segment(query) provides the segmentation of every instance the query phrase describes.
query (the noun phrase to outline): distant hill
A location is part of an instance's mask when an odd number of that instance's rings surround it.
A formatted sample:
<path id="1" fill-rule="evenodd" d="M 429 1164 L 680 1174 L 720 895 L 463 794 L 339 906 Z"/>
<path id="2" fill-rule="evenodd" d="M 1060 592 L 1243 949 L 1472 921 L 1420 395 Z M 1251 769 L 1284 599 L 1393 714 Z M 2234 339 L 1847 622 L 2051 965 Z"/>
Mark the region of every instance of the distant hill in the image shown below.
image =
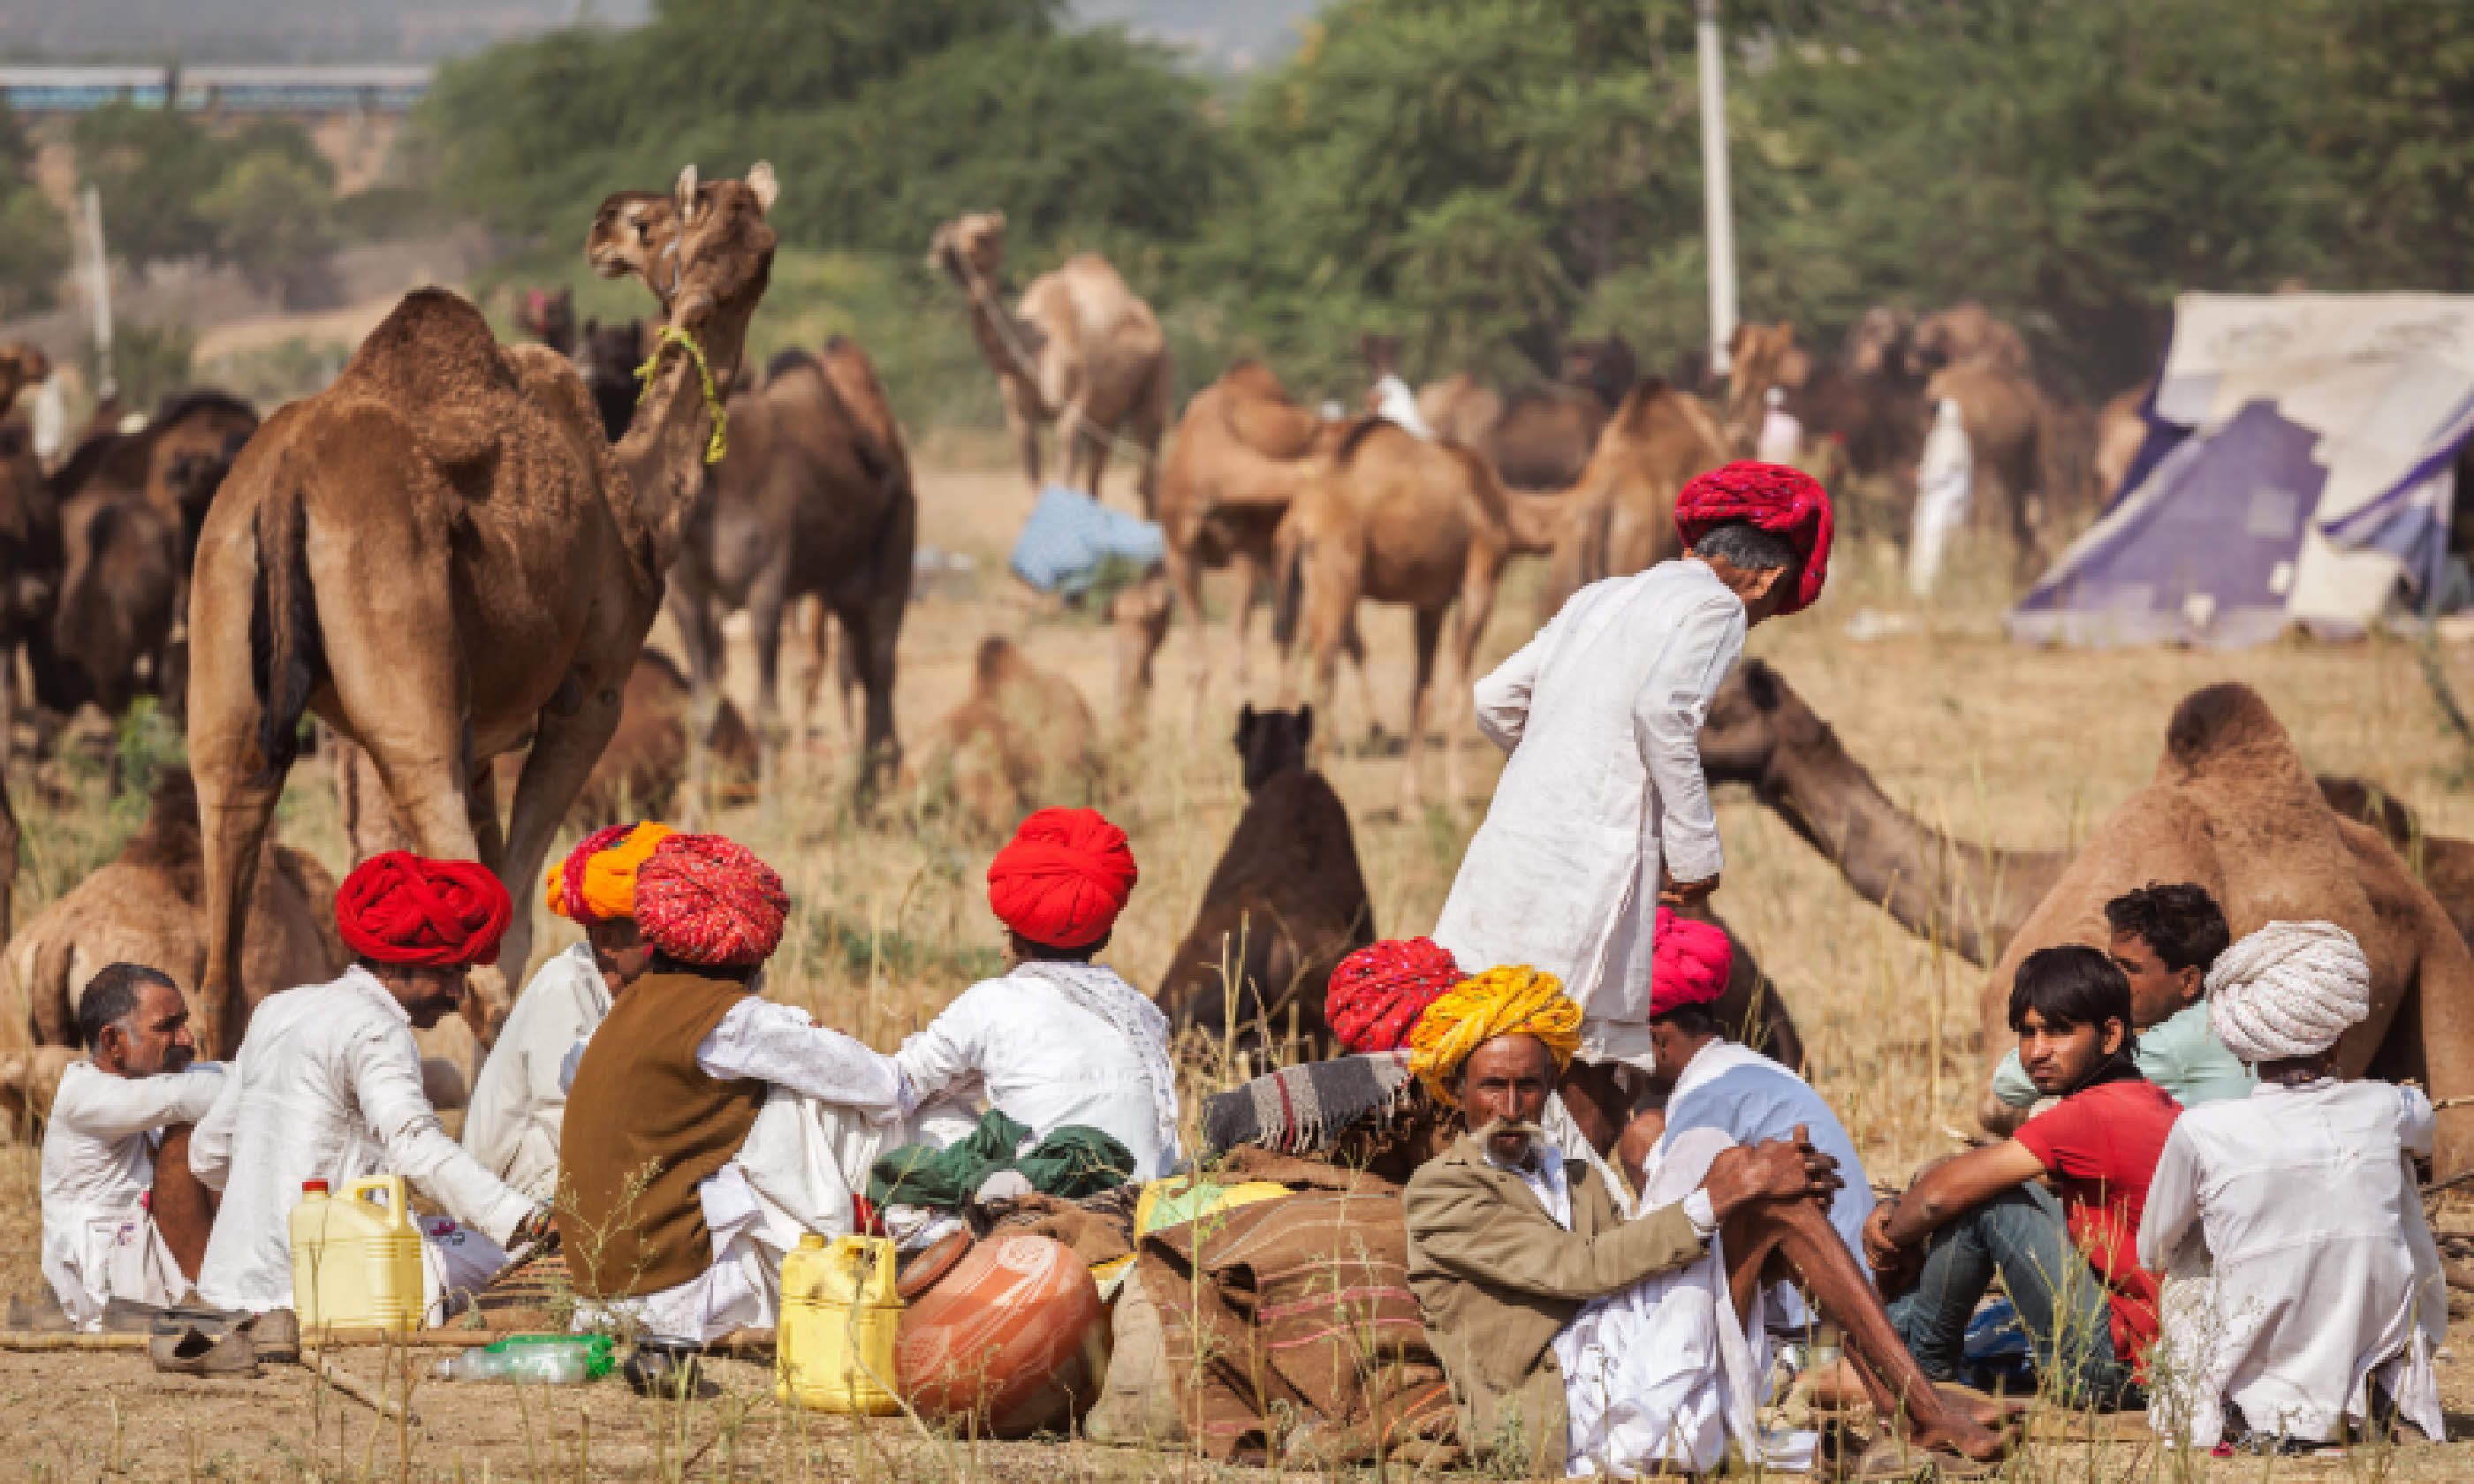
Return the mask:
<path id="1" fill-rule="evenodd" d="M 497 41 L 584 20 L 617 27 L 639 23 L 648 11 L 644 0 L 0 0 L 0 54 L 59 59 L 424 60 L 470 53 Z M 1243 71 L 1284 56 L 1297 42 L 1298 21 L 1314 12 L 1320 0 L 1070 0 L 1070 12 L 1087 23 L 1122 23 L 1134 33 L 1187 51 L 1201 66 Z"/>

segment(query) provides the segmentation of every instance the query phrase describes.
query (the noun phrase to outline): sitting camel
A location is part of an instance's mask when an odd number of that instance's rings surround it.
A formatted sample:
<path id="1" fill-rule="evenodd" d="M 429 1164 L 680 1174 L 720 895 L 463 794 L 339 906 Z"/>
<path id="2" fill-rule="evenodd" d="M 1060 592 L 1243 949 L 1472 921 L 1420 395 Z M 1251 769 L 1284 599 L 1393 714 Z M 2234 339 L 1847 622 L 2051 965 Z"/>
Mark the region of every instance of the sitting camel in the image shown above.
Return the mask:
<path id="1" fill-rule="evenodd" d="M 1436 437 L 1477 450 L 1508 489 L 1545 491 L 1563 489 L 1579 477 L 1607 422 L 1637 377 L 1637 358 L 1619 334 L 1597 340 L 1575 340 L 1567 346 L 1561 379 L 1501 396 L 1464 371 L 1419 389 L 1416 403 Z"/>
<path id="2" fill-rule="evenodd" d="M 775 239 L 764 216 L 776 194 L 770 166 L 758 165 L 745 180 L 700 181 L 691 166 L 677 180 L 672 207 L 682 225 L 665 263 L 675 292 L 648 392 L 624 441 L 610 446 L 573 366 L 538 345 L 499 346 L 471 301 L 434 288 L 406 296 L 327 389 L 276 414 L 250 443 L 206 518 L 196 565 L 189 746 L 203 811 L 212 945 L 201 991 L 201 1054 L 222 1056 L 237 1044 L 239 963 L 251 874 L 308 711 L 364 746 L 424 854 L 488 862 L 519 903 L 498 970 L 474 976 L 494 1032 L 529 963 L 533 906 L 546 850 L 618 721 L 624 682 L 652 621 L 704 476 L 717 424 L 710 389 L 736 376 L 749 320 L 767 284 Z M 502 841 L 487 761 L 529 738 L 532 744 Z"/>
<path id="3" fill-rule="evenodd" d="M 1173 957 L 1154 996 L 1174 1025 L 1200 1027 L 1217 1040 L 1233 1025 L 1250 1045 L 1301 1039 L 1313 1056 L 1326 1053 L 1332 1041 L 1324 1011 L 1325 987 L 1338 961 L 1379 937 L 1346 806 L 1322 776 L 1308 766 L 1314 709 L 1257 712 L 1249 705 L 1239 711 L 1235 741 L 1249 800 L 1205 888 L 1195 922 Z"/>
<path id="4" fill-rule="evenodd" d="M 1700 398 L 1675 390 L 1656 378 L 1644 378 L 1624 395 L 1576 481 L 1556 498 L 1548 580 L 1540 599 L 1540 622 L 1550 619 L 1578 588 L 1609 577 L 1632 574 L 1683 554 L 1674 520 L 1675 504 L 1685 485 L 1697 475 L 1727 463 L 1731 455 L 1727 437 Z"/>
<path id="5" fill-rule="evenodd" d="M 1041 487 L 1039 425 L 1055 420 L 1064 443 L 1065 484 L 1097 497 L 1112 445 L 1128 445 L 1142 463 L 1138 477 L 1142 513 L 1147 520 L 1157 517 L 1158 446 L 1171 407 L 1173 370 L 1166 339 L 1151 307 L 1129 288 L 1107 259 L 1087 251 L 1032 279 L 1010 313 L 1003 303 L 1006 213 L 967 213 L 935 228 L 927 252 L 928 265 L 951 275 L 969 296 L 972 329 L 982 352 L 999 379 L 1007 423 L 1020 448 L 1028 480 L 1034 491 Z"/>
<path id="6" fill-rule="evenodd" d="M 1105 778 L 1105 760 L 1097 749 L 1098 730 L 1089 707 L 1068 680 L 1034 668 L 1010 640 L 994 634 L 983 639 L 977 654 L 971 693 L 928 736 L 920 769 L 905 782 L 915 802 L 926 804 L 950 800 L 958 821 L 975 835 L 992 838 L 1009 833 L 1030 812 L 1044 805 L 1096 803 Z"/>

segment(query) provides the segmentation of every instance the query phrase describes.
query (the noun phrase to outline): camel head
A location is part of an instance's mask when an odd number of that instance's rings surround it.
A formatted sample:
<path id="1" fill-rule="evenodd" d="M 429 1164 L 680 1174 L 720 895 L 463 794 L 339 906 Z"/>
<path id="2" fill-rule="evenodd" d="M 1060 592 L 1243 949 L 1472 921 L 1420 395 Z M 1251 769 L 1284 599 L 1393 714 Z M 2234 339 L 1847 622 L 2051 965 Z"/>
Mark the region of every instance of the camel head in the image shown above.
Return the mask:
<path id="1" fill-rule="evenodd" d="M 1908 343 L 1913 333 L 1913 318 L 1907 311 L 1878 304 L 1869 309 L 1849 329 L 1842 353 L 1848 370 L 1856 375 L 1868 377 L 1904 370 L 1907 360 Z"/>
<path id="2" fill-rule="evenodd" d="M 1782 366 L 1794 347 L 1794 330 L 1791 322 L 1782 321 L 1772 324 L 1739 321 L 1731 343 L 1731 370 L 1725 419 L 1730 432 L 1748 440 L 1759 425 L 1766 395 L 1772 387 L 1782 385 Z"/>
<path id="3" fill-rule="evenodd" d="M 1309 704 L 1292 711 L 1255 711 L 1249 704 L 1241 708 L 1234 742 L 1242 760 L 1243 782 L 1249 796 L 1281 773 L 1305 771 L 1313 729 L 1313 709 Z"/>
<path id="4" fill-rule="evenodd" d="M 1573 340 L 1565 348 L 1562 379 L 1565 384 L 1593 392 L 1610 411 L 1618 404 L 1639 377 L 1637 359 L 1626 341 L 1617 333 L 1601 338 Z"/>
<path id="5" fill-rule="evenodd" d="M 635 273 L 667 304 L 667 296 L 653 270 L 677 241 L 679 221 L 670 197 L 663 192 L 618 191 L 605 198 L 589 231 L 586 251 L 588 263 L 600 277 L 615 278 Z"/>
<path id="6" fill-rule="evenodd" d="M 1773 668 L 1759 658 L 1745 658 L 1721 684 L 1705 718 L 1699 744 L 1705 776 L 1711 784 L 1743 783 L 1761 791 L 1768 785 L 1774 762 L 1781 750 L 1806 744 L 1827 734 L 1828 729 Z"/>
<path id="7" fill-rule="evenodd" d="M 670 259 L 665 275 L 674 290 L 667 303 L 672 324 L 694 333 L 725 306 L 750 313 L 767 283 L 777 237 L 765 218 L 779 192 L 771 165 L 759 161 L 741 180 L 700 181 L 693 164 L 682 170 L 671 202 L 679 221 L 676 244 L 663 250 Z"/>
<path id="8" fill-rule="evenodd" d="M 965 214 L 938 227 L 932 236 L 926 261 L 931 270 L 941 270 L 968 288 L 974 277 L 990 285 L 1000 284 L 1004 262 L 1007 217 L 1003 211 Z"/>

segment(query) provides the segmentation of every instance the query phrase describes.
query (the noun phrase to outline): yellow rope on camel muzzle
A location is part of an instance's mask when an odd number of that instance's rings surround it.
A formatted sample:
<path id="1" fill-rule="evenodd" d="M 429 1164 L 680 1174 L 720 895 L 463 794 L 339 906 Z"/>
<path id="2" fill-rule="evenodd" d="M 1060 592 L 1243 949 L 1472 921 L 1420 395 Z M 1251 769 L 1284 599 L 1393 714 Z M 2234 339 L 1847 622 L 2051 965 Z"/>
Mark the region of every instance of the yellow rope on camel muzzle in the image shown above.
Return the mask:
<path id="1" fill-rule="evenodd" d="M 639 405 L 649 396 L 665 346 L 671 344 L 682 345 L 691 355 L 699 373 L 704 399 L 714 419 L 714 427 L 706 447 L 704 462 L 709 466 L 720 462 L 727 454 L 727 412 L 717 394 L 716 383 L 701 347 L 688 331 L 665 323 L 656 330 L 656 342 L 652 354 L 634 373 L 643 385 L 639 397 Z"/>
<path id="2" fill-rule="evenodd" d="M 1525 966 L 1503 966 L 1465 979 L 1427 1007 L 1410 1034 L 1411 1068 L 1443 1107 L 1458 1106 L 1452 1084 L 1470 1056 L 1486 1041 L 1504 1035 L 1527 1035 L 1545 1044 L 1559 1070 L 1567 1065 L 1579 1046 L 1584 1013 L 1564 993 L 1559 977 Z"/>

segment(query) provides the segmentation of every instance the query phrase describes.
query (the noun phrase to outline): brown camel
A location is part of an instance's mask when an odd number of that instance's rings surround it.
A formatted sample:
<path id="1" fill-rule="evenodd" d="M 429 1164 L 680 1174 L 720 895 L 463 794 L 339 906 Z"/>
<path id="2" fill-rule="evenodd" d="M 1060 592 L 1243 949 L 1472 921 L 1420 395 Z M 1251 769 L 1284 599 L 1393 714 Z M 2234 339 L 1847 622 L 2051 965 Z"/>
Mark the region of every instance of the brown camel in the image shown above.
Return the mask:
<path id="1" fill-rule="evenodd" d="M 907 457 L 898 440 L 887 446 L 851 406 L 824 361 L 802 349 L 777 355 L 762 389 L 729 400 L 730 451 L 713 469 L 694 510 L 669 586 L 669 610 L 679 628 L 700 706 L 710 706 L 724 670 L 723 618 L 743 608 L 752 619 L 759 678 L 754 722 L 768 781 L 785 734 L 779 721 L 778 682 L 783 621 L 789 605 L 812 593 L 822 600 L 839 625 L 866 695 L 860 785 L 866 789 L 900 761 L 892 709 L 896 646 L 910 589 L 917 512 Z M 856 347 L 837 337 L 827 353 L 882 406 L 872 369 Z"/>
<path id="2" fill-rule="evenodd" d="M 2024 338 L 2014 326 L 1990 313 L 1980 302 L 1965 301 L 1924 317 L 1916 325 L 1907 348 L 1908 369 L 1915 374 L 1928 376 L 1937 370 L 1981 361 L 2021 376 L 2031 372 L 2031 358 Z"/>
<path id="3" fill-rule="evenodd" d="M 1026 815 L 1042 806 L 1097 803 L 1104 780 L 1105 761 L 1098 747 L 1098 729 L 1089 706 L 1068 680 L 1035 668 L 1008 638 L 990 634 L 978 647 L 970 694 L 931 731 L 919 769 L 904 781 L 916 805 L 927 808 L 949 803 L 956 821 L 974 837 L 996 838 L 1010 832 Z"/>
<path id="4" fill-rule="evenodd" d="M 1438 438 L 1475 449 L 1490 462 L 1503 484 L 1512 489 L 1543 491 L 1562 490 L 1579 477 L 1606 423 L 1637 377 L 1637 362 L 1619 334 L 1596 340 L 1575 340 L 1566 348 L 1563 375 L 1557 382 L 1531 386 L 1505 397 L 1463 372 L 1419 390 L 1419 411 Z"/>
<path id="5" fill-rule="evenodd" d="M 32 656 L 45 643 L 55 611 L 65 562 L 60 504 L 32 449 L 31 432 L 19 419 L 0 422 L 0 761 L 10 754 L 17 707 L 16 660 L 21 648 Z"/>
<path id="6" fill-rule="evenodd" d="M 1309 767 L 1314 709 L 1257 712 L 1249 705 L 1240 710 L 1235 736 L 1248 802 L 1207 883 L 1193 925 L 1172 959 L 1154 996 L 1174 1024 L 1198 1026 L 1218 1041 L 1233 1027 L 1249 1045 L 1277 1043 L 1291 1037 L 1291 1054 L 1328 1055 L 1331 1048 L 1324 1005 L 1328 976 L 1343 957 L 1379 937 L 1346 806 L 1322 776 Z"/>
<path id="7" fill-rule="evenodd" d="M 279 412 L 249 444 L 209 515 L 197 558 L 189 745 L 204 814 L 214 942 L 202 990 L 202 1050 L 216 1055 L 237 1042 L 236 982 L 250 873 L 308 711 L 366 748 L 424 854 L 487 861 L 521 904 L 503 947 L 503 977 L 527 969 L 536 884 L 548 845 L 618 721 L 622 692 L 702 483 L 716 419 L 705 388 L 736 374 L 748 322 L 768 279 L 775 236 L 764 217 L 776 193 L 769 165 L 740 180 L 699 182 L 691 166 L 676 184 L 675 294 L 656 375 L 626 440 L 609 446 L 572 366 L 540 346 L 499 347 L 470 301 L 437 289 L 409 294 L 326 391 Z M 502 841 L 486 761 L 529 737 L 532 745 Z M 510 1002 L 500 974 L 476 980 L 493 1032 Z"/>
<path id="8" fill-rule="evenodd" d="M 616 824 L 672 816 L 691 765 L 690 740 L 693 712 L 691 688 L 682 669 L 663 652 L 648 647 L 641 652 L 626 682 L 619 722 L 570 812 L 569 823 L 586 831 Z M 755 735 L 727 697 L 720 699 L 703 747 L 716 770 L 707 782 L 724 805 L 754 802 L 760 757 Z M 348 751 L 363 761 L 356 767 L 339 757 L 338 779 L 344 789 L 347 836 L 356 861 L 384 850 L 409 847 L 410 835 L 397 823 L 387 819 L 388 835 L 373 836 L 360 819 L 382 812 L 384 790 L 365 754 L 337 738 L 339 754 Z M 498 789 L 510 793 L 521 778 L 521 754 L 503 754 L 493 762 Z"/>
<path id="9" fill-rule="evenodd" d="M 631 320 L 602 326 L 596 319 L 588 319 L 583 325 L 576 359 L 587 389 L 601 420 L 607 442 L 615 444 L 622 439 L 633 419 L 642 386 L 634 373 L 650 354 L 646 321 Z"/>
<path id="10" fill-rule="evenodd" d="M 2151 378 L 2108 399 L 2097 416 L 2095 472 L 2097 492 L 2101 504 L 2108 504 L 2123 493 L 2123 485 L 2151 431 L 2142 410 L 2154 390 L 2155 381 Z"/>
<path id="11" fill-rule="evenodd" d="M 535 287 L 525 291 L 519 299 L 515 316 L 517 325 L 563 356 L 573 357 L 579 349 L 572 290 L 565 287 L 551 290 Z"/>
<path id="12" fill-rule="evenodd" d="M 1731 341 L 1730 370 L 1720 425 L 1732 451 L 1736 458 L 1749 458 L 1754 454 L 1766 412 L 1766 397 L 1771 389 L 1801 383 L 1805 376 L 1794 373 L 1801 369 L 1808 375 L 1808 359 L 1797 353 L 1793 323 L 1783 321 L 1768 324 L 1747 321 L 1737 323 Z"/>
<path id="13" fill-rule="evenodd" d="M 1943 368 L 1931 373 L 1924 389 L 1925 407 L 1933 408 L 1946 398 L 1958 402 L 1974 464 L 1974 490 L 1970 504 L 1970 524 L 1979 530 L 2004 533 L 2014 542 L 2022 576 L 2031 575 L 2039 556 L 2034 502 L 2046 490 L 2040 439 L 2046 424 L 2045 403 L 2031 379 L 1986 358 Z"/>
<path id="14" fill-rule="evenodd" d="M 1682 553 L 1673 519 L 1676 500 L 1689 479 L 1728 462 L 1732 454 L 1726 436 L 1700 399 L 1647 377 L 1630 391 L 1608 424 L 1579 479 L 1561 497 L 1555 518 L 1548 580 L 1540 600 L 1540 621 L 1551 618 L 1577 588 L 1608 577 L 1634 573 Z"/>
<path id="15" fill-rule="evenodd" d="M 1436 652 L 1447 614 L 1457 600 L 1453 652 L 1464 680 L 1492 610 L 1497 579 L 1512 553 L 1546 551 L 1554 538 L 1545 523 L 1509 496 L 1483 457 L 1455 443 L 1422 440 L 1384 419 L 1365 417 L 1348 423 L 1331 453 L 1317 456 L 1315 475 L 1298 495 L 1275 536 L 1275 564 L 1279 608 L 1274 635 L 1285 645 L 1301 633 L 1312 654 L 1312 702 L 1326 703 L 1341 651 L 1353 646 L 1359 599 L 1409 606 L 1414 611 L 1416 655 L 1402 799 L 1412 812 L 1422 804 L 1420 763 L 1426 743 Z M 1443 749 L 1447 797 L 1456 808 L 1466 793 L 1459 747 Z"/>
<path id="16" fill-rule="evenodd" d="M 1173 372 L 1168 344 L 1154 314 L 1104 256 L 1087 251 L 1032 279 L 1009 313 L 1003 302 L 1006 215 L 1001 212 L 965 214 L 937 227 L 928 248 L 928 265 L 950 274 L 969 296 L 972 327 L 981 351 L 999 379 L 1007 423 L 1020 448 L 1027 477 L 1034 491 L 1042 486 L 1038 430 L 1050 421 L 1059 426 L 1066 484 L 1097 497 L 1112 446 L 1140 459 L 1138 485 L 1144 517 L 1156 519 L 1158 447 L 1171 407 Z"/>

